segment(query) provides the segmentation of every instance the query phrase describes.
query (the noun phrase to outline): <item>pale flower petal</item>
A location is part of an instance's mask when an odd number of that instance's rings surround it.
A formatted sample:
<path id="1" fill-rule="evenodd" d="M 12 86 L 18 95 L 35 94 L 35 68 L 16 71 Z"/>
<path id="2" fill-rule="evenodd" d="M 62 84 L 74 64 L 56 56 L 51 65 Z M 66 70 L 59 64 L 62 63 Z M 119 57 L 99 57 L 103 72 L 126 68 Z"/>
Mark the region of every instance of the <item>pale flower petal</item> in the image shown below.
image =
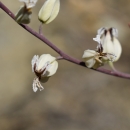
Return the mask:
<path id="1" fill-rule="evenodd" d="M 101 40 L 101 41 L 103 48 L 103 52 L 106 53 L 112 54 L 116 57 L 115 58 L 114 62 L 118 60 L 120 57 L 122 52 L 122 48 L 120 43 L 117 38 L 113 36 L 113 39 L 111 36 L 110 32 L 108 31 L 105 37 L 105 35 L 104 35 Z M 116 33 L 113 35 L 118 35 L 116 30 L 113 31 L 116 31 L 112 33 Z"/>
<path id="2" fill-rule="evenodd" d="M 122 52 L 122 48 L 120 42 L 119 43 L 118 39 L 115 38 L 113 39 L 114 45 L 115 50 L 114 53 L 116 57 L 114 62 L 117 61 L 120 57 Z"/>
<path id="3" fill-rule="evenodd" d="M 26 5 L 27 9 L 33 8 L 36 4 L 37 0 L 19 0 L 20 2 L 24 2 Z"/>
<path id="4" fill-rule="evenodd" d="M 118 30 L 116 28 L 112 28 L 112 34 L 113 36 L 118 37 Z"/>
<path id="5" fill-rule="evenodd" d="M 105 53 L 109 53 L 113 54 L 115 49 L 114 46 L 113 42 L 112 41 L 110 33 L 108 32 L 106 36 L 104 36 L 102 41 L 103 51 Z"/>
<path id="6" fill-rule="evenodd" d="M 38 70 L 42 69 L 43 65 L 44 67 L 45 65 L 49 60 L 50 64 L 57 59 L 49 54 L 44 54 L 42 55 L 41 55 L 38 61 L 37 66 L 37 70 Z"/>
<path id="7" fill-rule="evenodd" d="M 94 65 L 96 61 L 94 58 L 87 58 L 89 59 L 84 59 L 85 61 L 85 63 L 88 68 L 92 68 Z"/>
<path id="8" fill-rule="evenodd" d="M 90 49 L 86 50 L 85 50 L 83 55 L 82 58 L 88 58 L 93 57 L 98 53 L 96 51 L 92 50 L 88 50 Z"/>
<path id="9" fill-rule="evenodd" d="M 41 76 L 47 77 L 51 76 L 55 74 L 58 68 L 58 62 L 57 61 L 53 61 L 47 70 L 46 74 Z"/>
<path id="10" fill-rule="evenodd" d="M 35 63 L 37 67 L 37 64 L 39 57 L 38 55 L 34 55 L 34 57 L 33 57 L 31 62 L 32 66 L 32 72 L 34 72 L 34 69 Z"/>
<path id="11" fill-rule="evenodd" d="M 34 56 L 31 63 L 32 63 L 32 71 L 37 73 L 38 74 L 39 73 L 42 77 L 46 77 L 54 75 L 56 73 L 58 66 L 58 62 L 57 62 L 55 57 L 54 57 L 49 54 L 44 54 L 40 56 L 40 57 L 36 55 Z"/>
<path id="12" fill-rule="evenodd" d="M 85 50 L 83 55 L 82 58 L 84 59 L 85 63 L 88 68 L 92 68 L 96 62 L 95 57 L 97 57 L 98 53 L 96 51 L 92 50 Z"/>
<path id="13" fill-rule="evenodd" d="M 57 16 L 59 12 L 60 8 L 60 0 L 56 0 L 55 4 L 52 11 L 51 16 L 47 21 L 46 24 L 47 24 L 54 20 Z"/>

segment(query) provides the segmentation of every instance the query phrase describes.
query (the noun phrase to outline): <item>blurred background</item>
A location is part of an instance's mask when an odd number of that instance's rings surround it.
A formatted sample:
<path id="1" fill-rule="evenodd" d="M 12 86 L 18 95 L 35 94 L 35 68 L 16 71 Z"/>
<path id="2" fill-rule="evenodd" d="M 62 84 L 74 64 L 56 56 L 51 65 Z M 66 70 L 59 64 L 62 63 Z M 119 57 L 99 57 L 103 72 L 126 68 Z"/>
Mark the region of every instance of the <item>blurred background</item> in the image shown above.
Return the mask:
<path id="1" fill-rule="evenodd" d="M 113 77 L 76 65 L 66 61 L 59 61 L 59 67 L 57 73 L 49 79 L 49 81 L 43 84 L 45 90 L 34 93 L 32 89 L 32 82 L 35 76 L 31 69 L 31 59 L 35 54 L 39 55 L 49 53 L 54 56 L 58 56 L 59 55 L 41 41 L 22 28 L 0 9 L 0 86 L 0 130 L 130 130 L 130 80 Z M 84 50 L 89 49 L 95 49 L 97 44 L 91 39 L 96 36 L 97 30 L 102 27 L 116 27 L 119 31 L 119 40 L 123 48 L 123 52 L 119 61 L 114 65 L 119 71 L 130 73 L 130 30 L 128 24 L 130 21 L 130 0 L 61 0 L 61 8 L 58 16 L 52 23 L 43 26 L 43 34 L 60 49 L 72 56 L 81 60 Z M 40 9 L 45 0 L 39 0 L 33 9 L 32 20 L 29 26 L 37 32 L 40 24 L 38 20 L 37 16 Z M 13 13 L 17 12 L 22 3 L 17 0 L 1 0 Z M 110 66 L 103 66 L 106 67 L 110 70 Z"/>

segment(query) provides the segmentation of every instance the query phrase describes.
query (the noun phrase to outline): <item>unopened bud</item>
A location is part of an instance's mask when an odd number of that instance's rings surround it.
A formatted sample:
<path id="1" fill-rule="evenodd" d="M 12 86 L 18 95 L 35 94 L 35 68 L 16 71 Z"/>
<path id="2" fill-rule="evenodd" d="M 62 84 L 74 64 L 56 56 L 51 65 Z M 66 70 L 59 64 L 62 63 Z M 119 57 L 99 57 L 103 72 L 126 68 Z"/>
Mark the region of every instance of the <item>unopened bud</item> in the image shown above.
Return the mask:
<path id="1" fill-rule="evenodd" d="M 41 22 L 47 24 L 54 20 L 58 14 L 59 13 L 60 5 L 60 0 L 47 0 L 42 7 L 39 12 L 38 17 Z"/>

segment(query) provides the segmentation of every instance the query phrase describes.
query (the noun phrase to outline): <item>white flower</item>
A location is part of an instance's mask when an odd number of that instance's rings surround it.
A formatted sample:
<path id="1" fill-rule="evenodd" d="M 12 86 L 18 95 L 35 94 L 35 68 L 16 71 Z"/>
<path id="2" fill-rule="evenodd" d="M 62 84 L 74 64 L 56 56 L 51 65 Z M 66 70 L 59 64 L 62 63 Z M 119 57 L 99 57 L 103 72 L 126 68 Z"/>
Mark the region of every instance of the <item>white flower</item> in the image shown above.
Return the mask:
<path id="1" fill-rule="evenodd" d="M 46 0 L 46 1 L 43 5 L 39 12 L 38 17 L 40 21 L 46 24 L 47 24 L 54 20 L 57 15 L 58 15 L 60 7 L 60 0 Z"/>
<path id="2" fill-rule="evenodd" d="M 104 63 L 107 63 L 109 61 L 113 62 L 115 59 L 115 55 L 114 55 L 110 53 L 103 52 L 103 48 L 104 49 L 101 43 L 100 35 L 97 35 L 96 38 L 93 38 L 94 41 L 98 42 L 97 49 L 95 50 L 89 50 L 89 49 L 84 51 L 83 57 L 82 58 L 84 59 L 85 63 L 88 68 L 93 68 L 95 69 L 99 67 L 104 65 Z"/>
<path id="3" fill-rule="evenodd" d="M 33 90 L 35 93 L 38 89 L 39 87 L 40 91 L 43 89 L 43 88 L 41 84 L 40 83 L 41 78 L 43 77 L 43 78 L 52 76 L 53 75 L 56 73 L 58 66 L 58 62 L 57 62 L 55 57 L 54 57 L 49 54 L 44 54 L 39 57 L 38 55 L 36 55 L 33 57 L 31 62 L 32 66 L 32 72 L 33 72 L 35 73 L 37 77 L 35 79 L 34 77 L 33 86 Z"/>
<path id="4" fill-rule="evenodd" d="M 102 28 L 98 30 L 98 35 L 102 36 L 101 37 L 101 43 L 103 48 L 103 52 L 106 53 L 112 54 L 115 55 L 115 60 L 113 61 L 117 61 L 120 57 L 122 52 L 122 48 L 120 43 L 117 38 L 118 34 L 118 30 L 116 28 L 112 28 L 106 29 L 107 28 Z"/>
<path id="5" fill-rule="evenodd" d="M 27 9 L 33 8 L 36 4 L 37 0 L 19 0 L 20 2 L 24 2 L 26 6 Z"/>
<path id="6" fill-rule="evenodd" d="M 88 68 L 93 68 L 95 69 L 101 66 L 105 63 L 113 62 L 118 60 L 121 54 L 122 49 L 120 44 L 116 37 L 118 36 L 118 30 L 114 28 L 111 28 L 107 30 L 108 29 L 102 28 L 100 29 L 99 29 L 97 33 L 96 38 L 93 38 L 94 41 L 98 42 L 97 49 L 95 50 L 88 50 L 84 51 L 83 57 L 82 58 L 84 59 L 85 63 Z"/>
<path id="7" fill-rule="evenodd" d="M 17 13 L 15 15 L 15 20 L 18 22 L 16 23 L 22 24 L 20 23 L 25 24 L 29 24 L 31 20 L 31 16 L 32 12 L 31 10 L 35 5 L 37 1 L 38 0 L 19 0 L 20 2 L 24 2 L 24 5 L 22 6 L 21 7 Z"/>

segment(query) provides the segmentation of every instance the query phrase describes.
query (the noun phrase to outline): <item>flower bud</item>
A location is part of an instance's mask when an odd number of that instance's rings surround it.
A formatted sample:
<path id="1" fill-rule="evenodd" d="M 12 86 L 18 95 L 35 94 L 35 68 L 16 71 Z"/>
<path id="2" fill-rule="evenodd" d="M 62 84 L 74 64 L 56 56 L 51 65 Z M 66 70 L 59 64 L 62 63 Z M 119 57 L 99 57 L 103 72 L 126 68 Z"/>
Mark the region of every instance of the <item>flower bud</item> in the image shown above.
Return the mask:
<path id="1" fill-rule="evenodd" d="M 33 91 L 36 92 L 39 87 L 40 91 L 43 89 L 42 84 L 41 86 L 40 81 L 42 77 L 46 80 L 45 76 L 46 77 L 49 77 L 55 74 L 57 70 L 58 66 L 58 62 L 57 62 L 55 57 L 54 57 L 49 54 L 44 54 L 39 57 L 38 55 L 36 55 L 34 56 L 31 62 L 32 66 L 32 71 L 36 74 L 37 78 L 34 79 L 33 84 Z"/>
<path id="2" fill-rule="evenodd" d="M 39 12 L 38 17 L 41 22 L 47 24 L 54 20 L 58 14 L 59 13 L 60 5 L 60 0 L 46 0 L 46 1 L 43 5 Z"/>

